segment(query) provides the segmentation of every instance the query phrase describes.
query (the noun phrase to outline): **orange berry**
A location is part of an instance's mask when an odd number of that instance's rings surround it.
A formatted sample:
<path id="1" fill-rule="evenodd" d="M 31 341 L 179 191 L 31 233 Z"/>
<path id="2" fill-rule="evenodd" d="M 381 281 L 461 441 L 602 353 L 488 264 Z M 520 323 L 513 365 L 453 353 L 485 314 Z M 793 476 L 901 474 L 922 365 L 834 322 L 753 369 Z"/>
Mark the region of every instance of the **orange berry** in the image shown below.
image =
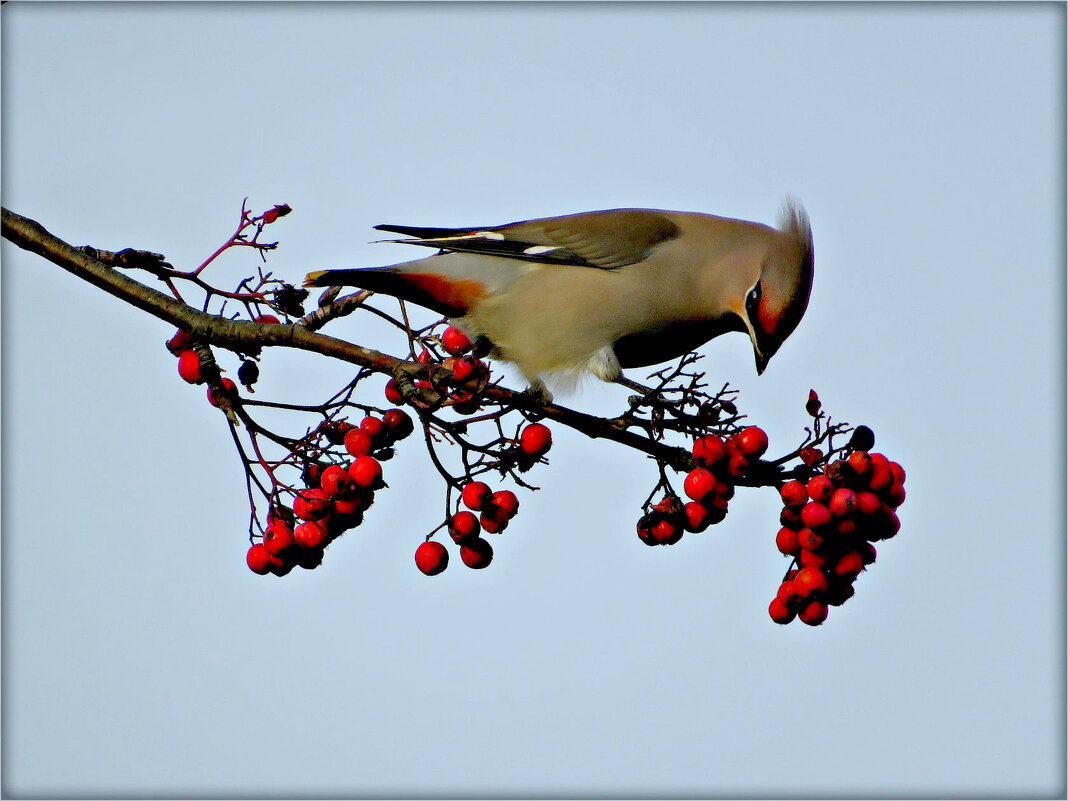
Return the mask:
<path id="1" fill-rule="evenodd" d="M 806 488 L 809 496 L 812 501 L 820 503 L 826 503 L 830 498 L 834 490 L 833 482 L 826 475 L 818 475 L 809 480 Z"/>
<path id="2" fill-rule="evenodd" d="M 806 486 L 801 482 L 796 480 L 792 480 L 784 484 L 780 492 L 781 497 L 785 506 L 790 507 L 802 507 L 809 499 Z"/>
<path id="3" fill-rule="evenodd" d="M 845 488 L 841 488 L 834 491 L 829 503 L 828 508 L 833 516 L 841 518 L 851 515 L 856 507 L 856 496 L 853 491 Z"/>

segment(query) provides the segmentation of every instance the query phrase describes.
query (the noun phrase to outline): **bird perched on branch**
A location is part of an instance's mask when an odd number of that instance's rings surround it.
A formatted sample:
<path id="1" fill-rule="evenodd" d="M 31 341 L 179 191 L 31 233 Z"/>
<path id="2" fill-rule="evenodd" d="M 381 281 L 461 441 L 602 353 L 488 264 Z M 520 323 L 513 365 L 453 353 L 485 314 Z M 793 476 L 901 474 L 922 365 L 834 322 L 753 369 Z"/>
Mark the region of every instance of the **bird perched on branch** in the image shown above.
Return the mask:
<path id="1" fill-rule="evenodd" d="M 777 229 L 762 224 L 697 213 L 640 209 L 615 209 L 509 223 L 495 227 L 443 228 L 379 225 L 376 229 L 403 235 L 388 241 L 434 248 L 439 252 L 429 257 L 385 267 L 309 272 L 304 286 L 356 286 L 416 303 L 449 317 L 473 339 L 486 336 L 498 357 L 513 362 L 534 386 L 544 388 L 543 378 L 564 379 L 588 372 L 606 381 L 622 381 L 621 368 L 649 366 L 675 358 L 730 330 L 749 334 L 759 375 L 800 321 L 808 304 L 813 272 L 813 243 L 808 217 L 798 203 L 787 201 Z"/>

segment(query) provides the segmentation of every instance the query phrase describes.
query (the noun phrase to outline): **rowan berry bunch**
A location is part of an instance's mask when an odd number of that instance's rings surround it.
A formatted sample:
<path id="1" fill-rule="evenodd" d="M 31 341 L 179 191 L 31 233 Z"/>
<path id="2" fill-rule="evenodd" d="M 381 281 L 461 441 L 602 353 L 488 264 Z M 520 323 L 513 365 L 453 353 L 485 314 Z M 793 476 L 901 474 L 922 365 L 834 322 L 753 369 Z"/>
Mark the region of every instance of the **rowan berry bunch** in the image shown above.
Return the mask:
<path id="1" fill-rule="evenodd" d="M 905 499 L 905 473 L 901 465 L 878 452 L 847 448 L 847 455 L 827 463 L 806 482 L 794 478 L 780 488 L 783 505 L 776 545 L 781 553 L 792 558 L 792 563 L 769 607 L 769 614 L 775 622 L 785 624 L 797 617 L 809 625 L 818 625 L 826 619 L 829 606 L 839 606 L 853 596 L 855 579 L 877 558 L 874 543 L 894 537 L 901 527 L 896 511 Z"/>

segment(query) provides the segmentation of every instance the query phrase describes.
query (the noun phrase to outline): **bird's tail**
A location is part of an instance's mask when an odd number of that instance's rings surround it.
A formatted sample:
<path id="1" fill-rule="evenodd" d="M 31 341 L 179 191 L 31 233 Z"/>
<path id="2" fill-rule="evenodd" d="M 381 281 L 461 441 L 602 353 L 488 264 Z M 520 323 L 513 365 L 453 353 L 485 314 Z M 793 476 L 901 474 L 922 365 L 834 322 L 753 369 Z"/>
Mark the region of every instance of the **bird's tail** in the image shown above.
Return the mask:
<path id="1" fill-rule="evenodd" d="M 450 276 L 418 268 L 419 262 L 411 262 L 402 269 L 398 266 L 389 267 L 327 270 L 309 272 L 303 282 L 304 287 L 352 286 L 394 296 L 418 304 L 448 317 L 463 317 L 474 302 L 484 294 L 484 287 L 480 282 Z"/>

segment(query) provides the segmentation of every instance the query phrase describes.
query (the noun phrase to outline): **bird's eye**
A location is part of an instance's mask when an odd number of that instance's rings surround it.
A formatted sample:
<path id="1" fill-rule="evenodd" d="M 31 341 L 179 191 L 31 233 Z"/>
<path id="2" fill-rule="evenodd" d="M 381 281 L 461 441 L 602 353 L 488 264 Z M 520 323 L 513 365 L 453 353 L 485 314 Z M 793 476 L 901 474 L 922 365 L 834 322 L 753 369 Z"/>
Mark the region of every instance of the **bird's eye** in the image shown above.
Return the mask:
<path id="1" fill-rule="evenodd" d="M 761 295 L 760 285 L 759 283 L 753 287 L 748 294 L 746 300 L 746 305 L 747 311 L 754 311 L 759 303 Z"/>

